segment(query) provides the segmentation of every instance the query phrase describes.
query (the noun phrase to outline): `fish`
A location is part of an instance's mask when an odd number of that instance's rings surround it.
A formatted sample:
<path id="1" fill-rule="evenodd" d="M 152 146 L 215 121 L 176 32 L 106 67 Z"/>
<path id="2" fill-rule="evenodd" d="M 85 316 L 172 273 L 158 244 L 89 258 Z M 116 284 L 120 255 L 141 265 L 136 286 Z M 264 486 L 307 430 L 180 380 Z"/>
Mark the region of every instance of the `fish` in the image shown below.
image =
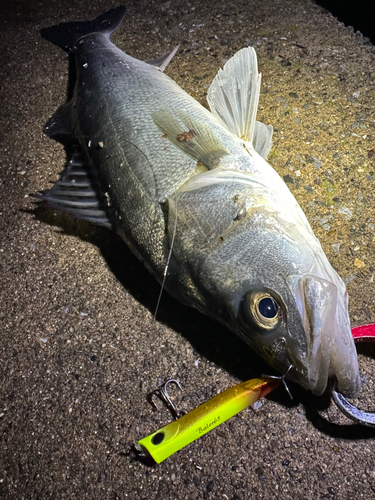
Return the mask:
<path id="1" fill-rule="evenodd" d="M 329 262 L 303 211 L 282 179 L 266 160 L 272 145 L 273 127 L 256 120 L 261 81 L 254 48 L 246 47 L 240 50 L 220 68 L 207 93 L 209 111 L 163 72 L 177 50 L 148 61 L 141 61 L 125 53 L 111 42 L 110 37 L 123 21 L 126 9 L 121 5 L 90 21 L 63 23 L 41 31 L 42 37 L 67 51 L 75 64 L 75 79 L 72 93 L 47 122 L 43 131 L 52 139 L 71 141 L 75 148 L 60 178 L 51 189 L 39 192 L 40 202 L 46 206 L 111 229 L 120 235 L 134 254 L 173 297 L 220 322 L 241 338 L 274 368 L 316 395 L 324 393 L 330 379 L 336 378 L 339 391 L 349 397 L 357 395 L 361 387 L 356 350 L 351 333 L 346 286 Z"/>

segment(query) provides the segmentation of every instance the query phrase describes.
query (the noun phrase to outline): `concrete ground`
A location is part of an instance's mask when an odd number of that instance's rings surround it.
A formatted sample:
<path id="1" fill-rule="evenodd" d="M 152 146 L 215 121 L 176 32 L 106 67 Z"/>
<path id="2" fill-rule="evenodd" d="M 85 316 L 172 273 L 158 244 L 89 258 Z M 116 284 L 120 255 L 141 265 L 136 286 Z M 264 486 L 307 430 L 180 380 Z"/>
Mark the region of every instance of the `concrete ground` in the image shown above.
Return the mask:
<path id="1" fill-rule="evenodd" d="M 184 392 L 173 391 L 176 403 L 188 411 L 227 387 L 271 370 L 227 330 L 164 295 L 157 322 L 152 319 L 160 288 L 115 234 L 51 211 L 35 209 L 28 194 L 48 187 L 49 180 L 56 180 L 65 163 L 64 148 L 41 133 L 44 123 L 65 99 L 68 67 L 66 54 L 40 37 L 39 29 L 64 21 L 91 19 L 117 4 L 113 1 L 59 0 L 32 2 L 7 0 L 2 6 L 0 38 L 1 54 L 1 223 L 0 458 L 0 497 L 8 499 L 231 499 L 366 499 L 375 497 L 375 430 L 360 428 L 344 418 L 326 395 L 318 398 L 292 384 L 293 403 L 282 390 L 275 391 L 256 408 L 246 410 L 159 465 L 138 461 L 132 450 L 133 443 L 168 422 L 167 410 L 153 412 L 146 395 L 168 376 L 178 377 L 184 385 Z M 310 0 L 146 1 L 127 2 L 127 19 L 112 40 L 121 48 L 139 59 L 149 59 L 180 43 L 180 50 L 166 72 L 202 104 L 210 82 L 223 62 L 244 46 L 255 45 L 263 78 L 258 118 L 276 128 L 270 162 L 282 176 L 300 203 L 332 263 L 348 285 L 352 325 L 374 322 L 375 226 L 374 175 L 375 141 L 375 48 Z M 356 403 L 364 409 L 374 409 L 375 352 L 371 344 L 358 347 L 361 370 L 366 376 L 365 388 Z"/>

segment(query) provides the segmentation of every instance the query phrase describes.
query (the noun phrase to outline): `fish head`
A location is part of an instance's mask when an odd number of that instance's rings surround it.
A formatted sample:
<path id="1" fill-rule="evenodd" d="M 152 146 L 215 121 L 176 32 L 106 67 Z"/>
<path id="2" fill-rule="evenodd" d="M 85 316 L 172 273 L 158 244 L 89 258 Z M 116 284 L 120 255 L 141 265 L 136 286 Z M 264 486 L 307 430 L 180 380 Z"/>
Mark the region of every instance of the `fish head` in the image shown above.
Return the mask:
<path id="1" fill-rule="evenodd" d="M 334 376 L 338 381 L 340 391 L 347 395 L 355 395 L 360 387 L 357 358 L 347 313 L 347 293 L 339 294 L 338 288 L 334 283 L 318 276 L 310 275 L 291 275 L 287 279 L 273 280 L 268 287 L 251 284 L 237 305 L 237 316 L 236 320 L 242 335 L 263 358 L 284 374 L 288 371 L 288 377 L 319 396 L 326 389 L 328 378 Z"/>
<path id="2" fill-rule="evenodd" d="M 354 396 L 360 391 L 360 381 L 356 351 L 351 332 L 348 310 L 348 297 L 345 285 L 329 263 L 317 239 L 306 241 L 306 234 L 299 234 L 295 227 L 290 230 L 274 230 L 275 225 L 256 227 L 252 219 L 240 225 L 232 235 L 207 257 L 201 269 L 200 279 L 212 301 L 209 307 L 231 329 L 237 333 L 259 354 L 270 364 L 282 373 L 288 372 L 288 377 L 317 395 L 321 395 L 326 389 L 329 377 L 336 377 L 340 391 L 347 396 Z"/>
<path id="3" fill-rule="evenodd" d="M 185 292 L 179 295 L 171 290 L 182 301 L 197 308 L 202 312 L 218 320 L 240 336 L 273 367 L 315 394 L 320 395 L 326 389 L 329 378 L 336 378 L 339 390 L 348 397 L 356 395 L 361 388 L 357 355 L 351 332 L 348 310 L 348 297 L 345 285 L 328 260 L 319 242 L 313 233 L 303 212 L 286 186 L 271 168 L 267 179 L 252 173 L 224 169 L 220 171 L 213 170 L 196 176 L 183 187 L 175 198 L 169 200 L 170 234 L 175 231 L 174 255 L 178 264 L 171 274 L 176 276 L 176 291 L 185 282 Z"/>

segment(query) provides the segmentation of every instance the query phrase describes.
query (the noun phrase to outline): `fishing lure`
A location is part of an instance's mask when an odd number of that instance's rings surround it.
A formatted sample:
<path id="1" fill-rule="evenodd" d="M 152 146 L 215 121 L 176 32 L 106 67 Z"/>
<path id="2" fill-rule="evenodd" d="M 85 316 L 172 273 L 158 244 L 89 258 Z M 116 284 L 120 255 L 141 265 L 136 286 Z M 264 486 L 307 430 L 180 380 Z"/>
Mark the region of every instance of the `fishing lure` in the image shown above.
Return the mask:
<path id="1" fill-rule="evenodd" d="M 215 428 L 259 399 L 267 395 L 279 385 L 280 379 L 264 377 L 260 377 L 243 382 L 228 389 L 176 420 L 139 441 L 136 449 L 145 453 L 153 458 L 155 462 L 160 463 L 179 450 Z"/>
<path id="2" fill-rule="evenodd" d="M 164 401 L 176 420 L 139 441 L 135 447 L 138 451 L 152 457 L 156 462 L 160 463 L 176 452 L 215 428 L 259 399 L 267 395 L 282 382 L 291 398 L 289 390 L 285 382 L 285 376 L 278 377 L 264 376 L 241 383 L 228 389 L 186 414 L 178 411 L 168 394 L 167 387 L 170 383 L 174 383 L 181 389 L 179 382 L 174 379 L 169 379 L 160 387 L 149 395 L 149 401 L 156 409 L 157 407 L 153 400 L 155 395 Z M 335 403 L 343 414 L 360 425 L 375 427 L 375 413 L 365 412 L 352 405 L 343 395 L 336 390 L 335 382 L 331 386 L 332 397 Z M 352 329 L 352 334 L 355 342 L 375 342 L 375 324 L 358 326 Z"/>

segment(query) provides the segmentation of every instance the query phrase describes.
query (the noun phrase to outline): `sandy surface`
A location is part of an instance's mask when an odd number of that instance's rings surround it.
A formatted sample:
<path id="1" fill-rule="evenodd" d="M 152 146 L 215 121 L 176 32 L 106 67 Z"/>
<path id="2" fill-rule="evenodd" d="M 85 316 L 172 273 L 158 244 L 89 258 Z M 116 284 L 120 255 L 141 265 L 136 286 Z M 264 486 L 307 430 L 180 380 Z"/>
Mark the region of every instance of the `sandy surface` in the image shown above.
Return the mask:
<path id="1" fill-rule="evenodd" d="M 28 194 L 48 187 L 49 180 L 56 180 L 65 163 L 64 148 L 42 134 L 42 125 L 65 99 L 68 67 L 65 53 L 40 38 L 39 29 L 62 21 L 90 19 L 116 5 L 110 1 L 60 1 L 34 3 L 7 2 L 1 13 L 1 223 L 0 458 L 0 497 L 10 499 L 78 498 L 85 499 L 258 499 L 374 498 L 375 494 L 375 431 L 351 425 L 332 404 L 329 395 L 318 398 L 292 384 L 293 403 L 282 390 L 272 394 L 259 408 L 247 410 L 159 465 L 140 463 L 131 450 L 132 444 L 168 421 L 167 411 L 153 412 L 145 396 L 166 376 L 177 376 L 184 385 L 183 393 L 173 392 L 176 403 L 188 410 L 230 386 L 270 370 L 251 351 L 226 330 L 164 295 L 157 323 L 152 318 L 160 288 L 116 236 L 110 232 L 47 210 L 34 209 Z M 285 179 L 304 210 L 331 261 L 348 285 L 352 324 L 374 323 L 375 225 L 374 183 L 375 127 L 375 48 L 308 0 L 271 0 L 215 2 L 164 1 L 129 2 L 127 20 L 113 38 L 116 44 L 137 58 L 149 59 L 180 43 L 180 50 L 167 73 L 203 104 L 208 86 L 220 66 L 240 48 L 255 45 L 263 78 L 259 118 L 275 127 L 274 144 L 269 161 Z M 368 379 L 357 405 L 374 410 L 374 349 L 367 345 L 359 347 L 361 370 Z"/>

